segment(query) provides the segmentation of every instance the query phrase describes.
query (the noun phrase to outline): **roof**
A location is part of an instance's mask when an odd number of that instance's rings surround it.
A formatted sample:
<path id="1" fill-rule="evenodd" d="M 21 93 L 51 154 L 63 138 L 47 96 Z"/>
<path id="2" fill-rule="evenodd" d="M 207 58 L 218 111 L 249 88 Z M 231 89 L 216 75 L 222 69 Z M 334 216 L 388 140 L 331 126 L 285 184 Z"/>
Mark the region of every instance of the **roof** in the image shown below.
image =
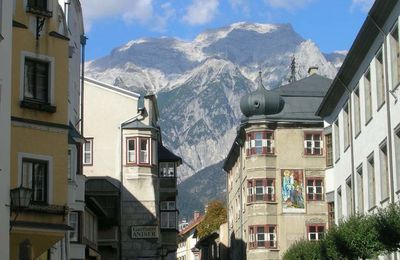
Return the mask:
<path id="1" fill-rule="evenodd" d="M 310 76 L 273 90 L 274 92 L 279 93 L 285 102 L 285 105 L 283 109 L 280 113 L 266 116 L 265 118 L 274 121 L 322 121 L 321 117 L 320 117 L 315 114 L 332 82 L 330 79 L 316 74 Z"/>
<path id="2" fill-rule="evenodd" d="M 102 82 L 96 80 L 91 78 L 85 77 L 84 79 L 85 81 L 93 84 L 100 87 L 117 92 L 121 94 L 124 94 L 128 96 L 133 97 L 138 99 L 140 96 L 141 95 L 137 93 L 129 90 L 123 89 L 119 87 L 109 84 Z"/>
<path id="3" fill-rule="evenodd" d="M 170 151 L 160 143 L 158 145 L 158 160 L 161 162 L 177 162 L 181 164 L 182 163 L 182 159 L 181 158 Z"/>
<path id="4" fill-rule="evenodd" d="M 346 57 L 340 69 L 318 109 L 316 114 L 322 117 L 330 115 L 343 95 L 345 94 L 345 86 L 348 86 L 376 39 L 380 33 L 378 27 L 383 28 L 385 23 L 393 10 L 395 5 L 398 3 L 398 0 L 376 0 L 369 12 L 367 17 L 363 24 Z"/>
<path id="5" fill-rule="evenodd" d="M 179 232 L 178 236 L 183 236 L 192 230 L 197 227 L 197 225 L 201 223 L 204 219 L 204 215 L 202 216 L 201 216 L 189 223 L 189 225 L 185 228 Z"/>
<path id="6" fill-rule="evenodd" d="M 68 143 L 70 144 L 83 143 L 85 142 L 85 138 L 78 132 L 71 122 L 69 123 L 68 134 Z"/>
<path id="7" fill-rule="evenodd" d="M 122 129 L 154 129 L 159 130 L 156 127 L 147 125 L 142 122 L 138 120 L 134 120 L 134 121 L 129 122 L 125 124 L 123 124 Z"/>

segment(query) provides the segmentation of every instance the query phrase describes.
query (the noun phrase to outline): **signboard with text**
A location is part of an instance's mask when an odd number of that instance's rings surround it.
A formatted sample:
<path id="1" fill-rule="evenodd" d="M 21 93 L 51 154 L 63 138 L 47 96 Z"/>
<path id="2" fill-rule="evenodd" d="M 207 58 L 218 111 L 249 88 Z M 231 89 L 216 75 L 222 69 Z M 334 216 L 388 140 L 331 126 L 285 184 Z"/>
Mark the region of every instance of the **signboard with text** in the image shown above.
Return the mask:
<path id="1" fill-rule="evenodd" d="M 158 226 L 131 226 L 131 238 L 134 239 L 139 239 L 154 238 L 158 238 Z"/>

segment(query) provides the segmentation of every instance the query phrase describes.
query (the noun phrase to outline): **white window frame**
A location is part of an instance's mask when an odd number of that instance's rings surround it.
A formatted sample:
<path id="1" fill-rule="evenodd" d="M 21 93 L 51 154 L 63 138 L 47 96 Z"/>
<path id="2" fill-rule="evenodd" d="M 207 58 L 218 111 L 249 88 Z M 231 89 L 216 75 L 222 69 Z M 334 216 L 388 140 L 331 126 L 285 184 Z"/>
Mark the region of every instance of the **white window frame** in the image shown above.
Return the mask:
<path id="1" fill-rule="evenodd" d="M 172 162 L 160 162 L 159 165 L 159 176 L 161 177 L 170 178 L 174 178 L 176 176 L 175 171 L 175 164 Z M 170 171 L 172 168 L 172 174 L 171 176 Z"/>
<path id="2" fill-rule="evenodd" d="M 69 226 L 70 226 L 74 229 L 70 231 L 69 232 L 69 241 L 72 242 L 79 242 L 79 212 L 75 211 L 71 211 L 69 215 Z M 73 222 L 72 220 L 72 216 L 75 216 L 75 220 Z"/>
<path id="3" fill-rule="evenodd" d="M 323 155 L 324 143 L 323 139 L 322 138 L 322 132 L 305 132 L 304 135 L 304 147 L 305 155 Z M 311 139 L 306 139 L 307 134 L 308 135 L 311 135 Z M 315 134 L 316 135 L 319 135 L 319 139 L 314 139 Z M 311 149 L 311 151 L 310 153 L 306 153 L 307 149 Z M 318 143 L 319 141 L 320 147 L 316 147 L 316 143 Z M 319 149 L 320 151 L 318 154 L 315 149 Z"/>
<path id="4" fill-rule="evenodd" d="M 68 150 L 68 180 L 73 181 L 77 180 L 76 179 L 77 169 L 77 149 L 75 145 L 69 145 Z"/>
<path id="5" fill-rule="evenodd" d="M 94 138 L 86 138 L 86 139 L 82 146 L 82 162 L 84 166 L 89 166 L 93 165 L 93 156 L 94 150 L 93 148 Z M 90 162 L 85 162 L 85 155 L 88 154 L 90 155 Z M 90 151 L 86 151 L 86 144 L 90 143 Z"/>
<path id="6" fill-rule="evenodd" d="M 48 204 L 52 204 L 53 200 L 53 157 L 51 156 L 46 155 L 42 155 L 27 153 L 21 153 L 21 152 L 17 154 L 18 160 L 18 167 L 19 171 L 18 178 L 18 185 L 19 187 L 22 183 L 22 171 L 23 159 L 30 159 L 34 160 L 47 161 L 47 202 Z"/>
<path id="7" fill-rule="evenodd" d="M 126 157 L 127 164 L 136 164 L 137 160 L 137 138 L 129 138 L 128 136 L 126 143 L 127 156 Z M 130 142 L 133 141 L 134 143 L 134 148 L 132 151 L 130 148 Z M 131 156 L 132 152 L 133 154 L 133 160 L 130 160 Z"/>
<path id="8" fill-rule="evenodd" d="M 160 210 L 161 214 L 160 227 L 163 229 L 177 229 L 178 227 L 178 222 L 176 206 L 176 201 L 161 201 L 160 204 Z M 171 225 L 170 226 L 170 221 L 173 215 L 174 223 L 175 224 Z"/>
<path id="9" fill-rule="evenodd" d="M 307 185 L 306 196 L 307 194 L 307 201 L 323 201 L 324 199 L 324 179 L 319 177 L 314 178 L 310 177 L 306 179 Z M 321 181 L 321 186 L 316 186 L 316 181 Z M 316 199 L 316 195 L 319 195 L 317 194 L 321 195 L 321 199 Z M 312 200 L 311 198 L 310 200 L 308 196 L 310 194 L 314 195 L 313 196 Z M 308 181 L 312 181 L 313 183 L 313 185 L 308 185 Z M 317 188 L 321 188 L 321 192 L 317 192 Z"/>
<path id="10" fill-rule="evenodd" d="M 250 226 L 249 235 L 249 242 L 253 243 L 255 245 L 251 247 L 251 249 L 264 248 L 277 248 L 277 226 L 275 225 L 258 225 L 254 226 Z M 261 228 L 260 227 L 264 228 L 264 232 L 262 233 L 258 233 L 258 228 Z M 274 232 L 270 234 L 269 230 L 270 228 L 274 228 Z M 263 246 L 259 246 L 257 242 L 263 242 Z M 273 246 L 269 245 L 272 241 L 273 242 Z M 263 239 L 259 239 L 259 235 L 261 237 L 262 235 Z M 268 246 L 265 246 L 267 242 Z"/>
<path id="11" fill-rule="evenodd" d="M 20 101 L 24 101 L 24 92 L 25 88 L 24 84 L 25 68 L 25 62 L 26 58 L 34 59 L 37 60 L 49 63 L 49 67 L 48 72 L 49 76 L 48 81 L 49 79 L 48 86 L 48 99 L 49 97 L 48 103 L 51 105 L 55 105 L 55 58 L 53 57 L 48 56 L 40 54 L 24 51 L 21 52 L 20 69 L 20 91 L 19 95 Z"/>
<path id="12" fill-rule="evenodd" d="M 318 241 L 324 238 L 324 235 L 326 231 L 325 229 L 325 225 L 321 224 L 315 224 L 311 225 L 308 225 L 307 228 L 307 237 L 309 241 Z M 311 232 L 310 229 L 311 227 L 315 227 L 316 228 L 315 232 Z M 321 227 L 323 227 L 323 232 L 318 232 L 318 228 Z M 311 239 L 311 235 L 314 234 L 316 239 Z M 322 237 L 320 237 L 320 233 L 322 233 Z"/>
<path id="13" fill-rule="evenodd" d="M 149 159 L 151 152 L 150 147 L 151 143 L 151 139 L 147 137 L 139 137 L 138 140 L 138 158 L 139 156 L 138 164 L 149 164 L 150 162 L 150 157 Z M 147 144 L 146 145 L 146 150 L 142 150 L 141 144 L 143 140 L 145 140 Z M 145 161 L 142 161 L 142 153 L 143 151 L 146 156 L 145 157 Z"/>

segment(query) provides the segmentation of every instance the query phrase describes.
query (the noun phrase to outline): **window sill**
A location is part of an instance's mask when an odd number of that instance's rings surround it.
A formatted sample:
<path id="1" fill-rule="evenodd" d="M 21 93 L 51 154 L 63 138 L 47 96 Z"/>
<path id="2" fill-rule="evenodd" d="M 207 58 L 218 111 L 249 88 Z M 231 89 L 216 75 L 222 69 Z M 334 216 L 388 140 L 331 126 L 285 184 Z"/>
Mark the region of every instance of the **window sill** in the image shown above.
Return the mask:
<path id="1" fill-rule="evenodd" d="M 255 204 L 270 204 L 275 205 L 279 203 L 276 201 L 255 201 L 253 202 L 247 202 L 246 205 L 249 206 Z"/>
<path id="2" fill-rule="evenodd" d="M 345 154 L 346 152 L 350 147 L 350 144 L 349 144 L 345 147 L 344 152 Z"/>
<path id="3" fill-rule="evenodd" d="M 277 155 L 275 154 L 249 154 L 251 155 L 247 155 L 246 158 L 257 157 L 277 157 Z"/>
<path id="4" fill-rule="evenodd" d="M 359 130 L 355 135 L 354 139 L 357 139 L 360 134 L 361 134 L 361 130 Z"/>
<path id="5" fill-rule="evenodd" d="M 43 9 L 30 6 L 27 6 L 26 8 L 26 12 L 33 14 L 34 14 L 46 17 L 52 17 L 52 12 L 47 10 L 43 10 Z"/>
<path id="6" fill-rule="evenodd" d="M 303 154 L 303 157 L 307 157 L 318 158 L 324 158 L 325 156 L 321 154 Z"/>
<path id="7" fill-rule="evenodd" d="M 369 211 L 367 212 L 371 212 L 377 208 L 377 206 L 375 205 L 373 206 L 367 210 Z"/>
<path id="8" fill-rule="evenodd" d="M 331 169 L 335 166 L 332 164 L 330 165 L 326 165 L 326 166 L 325 170 L 330 169 Z"/>
<path id="9" fill-rule="evenodd" d="M 340 161 L 340 157 L 335 160 L 335 164 L 336 164 Z"/>
<path id="10" fill-rule="evenodd" d="M 41 111 L 51 113 L 55 113 L 56 111 L 56 106 L 53 106 L 47 103 L 40 102 L 36 101 L 26 100 L 22 100 L 20 103 L 20 107 L 29 109 Z"/>
<path id="11" fill-rule="evenodd" d="M 389 196 L 388 196 L 379 202 L 381 203 L 382 204 L 383 204 L 389 200 Z"/>
<path id="12" fill-rule="evenodd" d="M 372 121 L 373 117 L 372 116 L 366 121 L 365 126 L 366 126 Z"/>
<path id="13" fill-rule="evenodd" d="M 381 108 L 385 105 L 385 100 L 381 101 L 383 102 L 378 106 L 377 112 L 379 112 Z"/>

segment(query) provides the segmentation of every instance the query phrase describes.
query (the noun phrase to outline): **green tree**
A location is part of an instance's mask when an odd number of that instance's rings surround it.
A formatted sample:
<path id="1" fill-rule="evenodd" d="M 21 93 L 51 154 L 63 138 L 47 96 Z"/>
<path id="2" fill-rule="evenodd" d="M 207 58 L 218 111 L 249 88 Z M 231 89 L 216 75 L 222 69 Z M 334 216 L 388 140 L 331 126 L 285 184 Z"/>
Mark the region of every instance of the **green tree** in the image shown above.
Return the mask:
<path id="1" fill-rule="evenodd" d="M 377 231 L 379 235 L 379 239 L 384 246 L 387 252 L 394 252 L 400 250 L 400 205 L 392 203 L 388 207 L 380 209 L 376 215 L 374 215 L 375 225 Z"/>
<path id="2" fill-rule="evenodd" d="M 227 220 L 227 211 L 225 207 L 224 206 L 223 202 L 219 201 L 212 201 L 208 204 L 207 209 L 207 211 L 205 215 L 204 220 L 198 225 L 197 230 L 198 234 L 200 238 L 204 237 L 210 234 L 214 231 L 219 229 L 220 225 L 226 222 Z"/>
<path id="3" fill-rule="evenodd" d="M 301 240 L 296 242 L 284 253 L 283 258 L 285 260 L 316 260 L 321 259 L 320 248 L 320 243 L 317 241 L 313 241 Z"/>

